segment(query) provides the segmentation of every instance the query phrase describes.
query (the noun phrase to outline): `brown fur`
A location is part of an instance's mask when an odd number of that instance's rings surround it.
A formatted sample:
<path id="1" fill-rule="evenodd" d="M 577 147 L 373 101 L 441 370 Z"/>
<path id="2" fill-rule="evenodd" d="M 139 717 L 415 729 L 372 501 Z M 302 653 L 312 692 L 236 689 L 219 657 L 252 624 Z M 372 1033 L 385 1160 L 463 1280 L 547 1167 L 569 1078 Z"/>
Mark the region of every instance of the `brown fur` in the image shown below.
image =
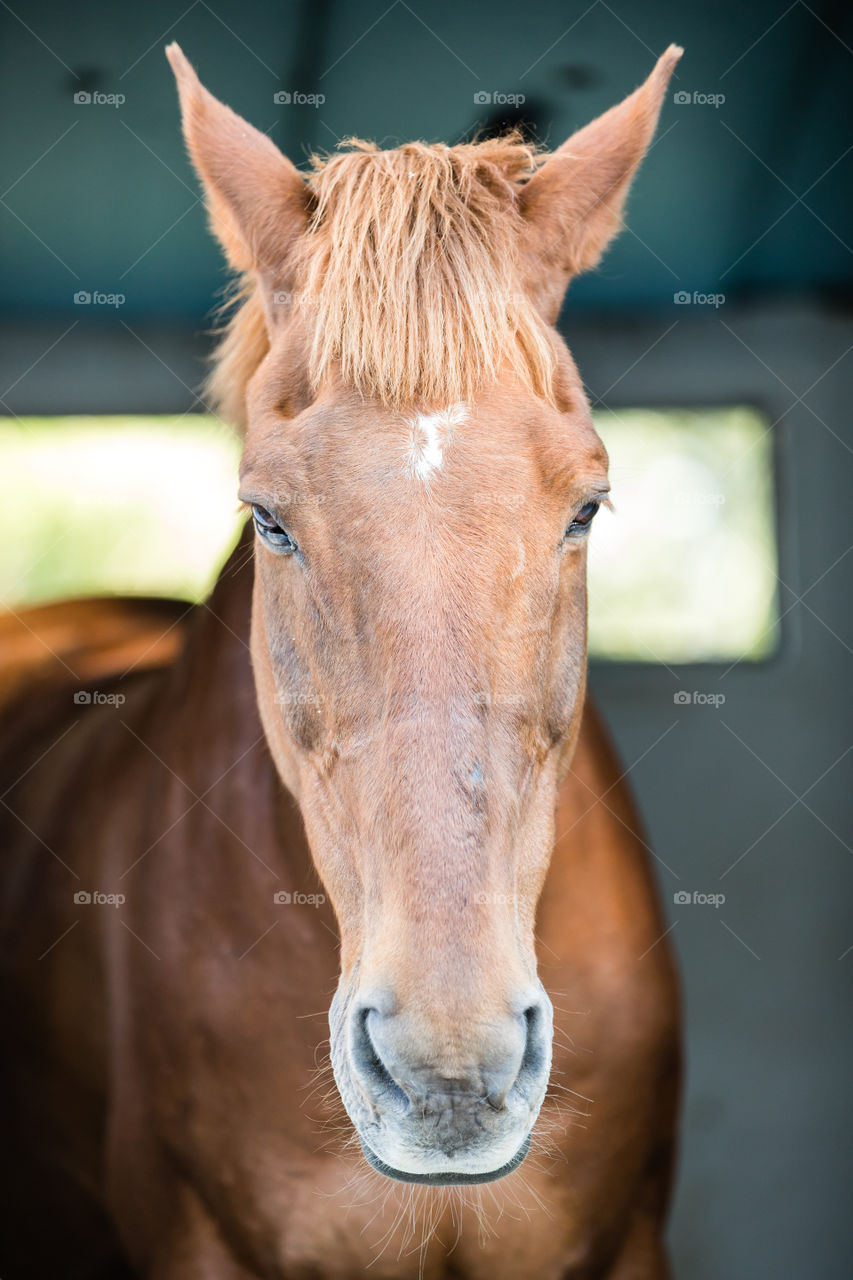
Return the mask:
<path id="1" fill-rule="evenodd" d="M 551 331 L 552 392 L 537 381 L 535 352 L 518 335 L 544 333 L 564 277 L 600 252 L 646 143 L 677 51 L 669 51 L 638 93 L 579 136 L 572 183 L 558 152 L 519 187 L 531 159 L 513 142 L 461 149 L 355 150 L 317 169 L 311 187 L 269 142 L 205 91 L 177 47 L 171 45 L 189 147 L 207 190 L 213 226 L 251 290 L 220 367 L 246 432 L 240 489 L 299 545 L 286 554 L 250 526 L 171 664 L 114 681 L 126 703 L 77 705 L 71 682 L 55 681 L 9 706 L 0 765 L 6 1020 L 17 1031 L 1 1082 L 8 1211 L 0 1243 L 0 1270 L 11 1280 L 68 1273 L 102 1278 L 127 1265 L 149 1280 L 294 1280 L 304 1276 L 511 1280 L 664 1280 L 662 1231 L 670 1181 L 678 1084 L 677 999 L 665 933 L 632 803 L 594 712 L 585 713 L 586 550 L 577 518 L 607 491 L 607 462 L 569 353 Z M 442 391 L 468 388 L 427 484 L 410 465 L 444 353 Z M 493 1184 L 414 1189 L 367 1170 L 360 1143 L 398 1173 L 499 1174 L 532 1134 L 532 1154 Z M 300 1105 L 332 991 L 330 1127 L 325 1143 L 310 1107 Z M 76 889 L 127 893 L 119 909 L 77 902 Z M 292 296 L 313 273 L 322 274 L 322 303 Z M 489 344 L 474 304 L 479 289 L 498 329 Z M 443 306 L 460 352 L 449 353 L 435 322 Z M 300 909 L 295 895 L 319 891 L 330 900 Z M 496 236 L 494 260 L 477 245 L 488 227 Z M 384 329 L 364 309 L 390 305 Z M 418 172 L 417 192 L 402 196 L 407 172 Z M 549 1087 L 551 1008 L 557 1028 Z M 274 889 L 294 891 L 290 905 L 276 905 Z M 316 311 L 333 327 L 318 337 Z"/>
<path id="2" fill-rule="evenodd" d="M 330 1081 L 326 1017 L 339 966 L 337 923 L 330 907 L 276 907 L 271 897 L 277 889 L 321 890 L 297 808 L 283 791 L 262 736 L 247 649 L 253 584 L 251 537 L 244 537 L 205 608 L 190 611 L 182 656 L 171 665 L 108 685 L 97 675 L 89 684 L 124 693 L 124 707 L 75 707 L 69 675 L 4 713 L 0 774 L 3 1025 L 14 1028 L 2 1056 L 0 1268 L 5 1280 L 134 1280 L 301 1280 L 304 1276 L 397 1280 L 664 1280 L 662 1231 L 671 1175 L 677 1095 L 678 1031 L 675 977 L 639 820 L 595 710 L 588 706 L 570 771 L 559 792 L 554 851 L 535 924 L 540 971 L 556 1006 L 553 1082 L 526 1165 L 499 1184 L 459 1191 L 404 1188 L 367 1171 Z M 127 895 L 120 909 L 73 903 L 80 888 Z"/>

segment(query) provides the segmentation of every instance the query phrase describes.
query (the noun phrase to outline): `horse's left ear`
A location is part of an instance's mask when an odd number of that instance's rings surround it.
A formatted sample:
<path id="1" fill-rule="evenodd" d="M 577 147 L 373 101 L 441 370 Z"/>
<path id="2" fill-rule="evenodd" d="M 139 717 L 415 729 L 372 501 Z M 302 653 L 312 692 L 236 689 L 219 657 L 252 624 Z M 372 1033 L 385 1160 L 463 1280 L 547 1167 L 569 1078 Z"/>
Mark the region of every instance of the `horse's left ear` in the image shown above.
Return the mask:
<path id="1" fill-rule="evenodd" d="M 527 226 L 522 265 L 529 288 L 539 309 L 551 324 L 555 322 L 570 278 L 596 265 L 610 240 L 621 227 L 621 216 L 630 183 L 652 139 L 670 76 L 684 50 L 672 44 L 658 61 L 645 83 L 626 99 L 576 133 L 551 155 L 522 189 L 518 201 Z"/>
<path id="2" fill-rule="evenodd" d="M 296 168 L 264 133 L 258 131 L 217 99 L 203 86 L 179 46 L 174 42 L 165 49 L 178 85 L 187 148 L 205 189 L 212 229 L 222 244 L 232 268 L 256 273 L 266 294 L 273 289 L 290 289 L 289 269 L 295 243 L 308 224 L 310 191 Z"/>

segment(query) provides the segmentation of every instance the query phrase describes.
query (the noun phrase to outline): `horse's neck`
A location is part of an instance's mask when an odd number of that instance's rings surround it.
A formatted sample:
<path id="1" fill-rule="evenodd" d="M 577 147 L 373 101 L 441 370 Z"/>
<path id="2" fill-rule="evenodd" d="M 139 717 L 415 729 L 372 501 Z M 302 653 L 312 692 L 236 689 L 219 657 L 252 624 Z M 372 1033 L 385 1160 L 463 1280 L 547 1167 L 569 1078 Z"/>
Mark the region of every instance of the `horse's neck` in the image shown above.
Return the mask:
<path id="1" fill-rule="evenodd" d="M 250 655 L 250 623 L 254 574 L 252 525 L 248 524 L 222 570 L 209 600 L 197 607 L 183 652 L 160 691 L 160 713 L 165 723 L 166 738 L 176 742 L 176 764 L 171 766 L 181 782 L 204 801 L 196 807 L 200 823 L 211 808 L 234 833 L 233 855 L 245 864 L 247 845 L 263 864 L 298 875 L 310 885 L 315 878 L 297 806 L 279 779 L 268 748 L 259 716 Z"/>

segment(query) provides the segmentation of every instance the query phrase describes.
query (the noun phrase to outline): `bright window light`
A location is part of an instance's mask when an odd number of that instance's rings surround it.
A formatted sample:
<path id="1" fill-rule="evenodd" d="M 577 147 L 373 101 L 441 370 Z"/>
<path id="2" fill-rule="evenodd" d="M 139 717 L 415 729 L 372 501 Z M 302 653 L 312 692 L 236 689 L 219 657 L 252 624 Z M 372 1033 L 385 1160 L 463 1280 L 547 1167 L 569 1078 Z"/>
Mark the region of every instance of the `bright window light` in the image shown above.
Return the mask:
<path id="1" fill-rule="evenodd" d="M 665 410 L 636 409 L 597 413 L 594 420 L 610 454 L 613 510 L 599 512 L 591 538 L 589 568 L 590 654 L 603 658 L 658 663 L 713 662 L 763 659 L 772 653 L 778 644 L 777 557 L 775 530 L 772 437 L 765 418 L 749 407 L 719 409 Z"/>
<path id="2" fill-rule="evenodd" d="M 236 471 L 240 452 L 238 439 L 213 416 L 27 418 L 6 420 L 0 431 L 0 603 L 8 606 L 90 594 L 154 594 L 197 600 L 206 595 L 237 531 L 238 515 Z"/>
<path id="3" fill-rule="evenodd" d="M 750 408 L 704 410 L 623 410 L 596 414 L 596 424 L 610 453 L 614 511 L 603 510 L 596 519 L 590 546 L 590 653 L 594 657 L 626 661 L 674 663 L 764 658 L 774 650 L 778 638 L 777 581 L 771 437 L 764 419 Z M 240 520 L 236 496 L 239 441 L 211 415 L 177 417 L 87 417 L 7 419 L 0 430 L 0 604 L 13 607 L 71 596 L 110 593 L 168 595 L 195 601 L 206 596 L 236 535 Z"/>

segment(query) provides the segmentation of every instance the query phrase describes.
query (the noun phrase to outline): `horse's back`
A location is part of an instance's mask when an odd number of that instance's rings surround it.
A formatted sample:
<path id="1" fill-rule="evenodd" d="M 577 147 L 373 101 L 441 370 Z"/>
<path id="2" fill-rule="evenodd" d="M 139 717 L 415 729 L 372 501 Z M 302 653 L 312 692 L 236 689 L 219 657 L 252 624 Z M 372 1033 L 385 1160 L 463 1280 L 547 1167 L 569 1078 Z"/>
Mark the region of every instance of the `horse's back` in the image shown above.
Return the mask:
<path id="1" fill-rule="evenodd" d="M 87 684 L 96 679 L 110 679 L 132 669 L 163 666 L 175 659 L 183 644 L 186 626 L 184 620 L 192 609 L 185 601 L 142 597 L 94 597 L 69 600 L 0 613 L 0 709 L 9 705 L 34 685 Z"/>
<path id="2" fill-rule="evenodd" d="M 0 613 L 0 714 L 3 730 L 0 746 L 0 969 L 3 973 L 2 1017 L 14 1042 L 0 1072 L 5 1104 L 0 1131 L 8 1214 L 0 1235 L 0 1259 L 15 1277 L 42 1279 L 71 1256 L 78 1274 L 88 1280 L 127 1278 L 112 1227 L 101 1206 L 107 984 L 96 957 L 97 935 L 75 905 L 77 890 L 102 887 L 90 866 L 98 811 L 119 803 L 122 740 L 109 706 L 85 705 L 120 688 L 130 708 L 182 651 L 191 610 L 186 602 L 146 598 L 88 598 Z M 85 940 L 69 949 L 65 935 L 78 927 Z M 69 1021 L 88 1029 L 86 1036 L 67 1034 Z M 40 1229 L 46 1217 L 55 1225 L 49 1239 Z"/>

